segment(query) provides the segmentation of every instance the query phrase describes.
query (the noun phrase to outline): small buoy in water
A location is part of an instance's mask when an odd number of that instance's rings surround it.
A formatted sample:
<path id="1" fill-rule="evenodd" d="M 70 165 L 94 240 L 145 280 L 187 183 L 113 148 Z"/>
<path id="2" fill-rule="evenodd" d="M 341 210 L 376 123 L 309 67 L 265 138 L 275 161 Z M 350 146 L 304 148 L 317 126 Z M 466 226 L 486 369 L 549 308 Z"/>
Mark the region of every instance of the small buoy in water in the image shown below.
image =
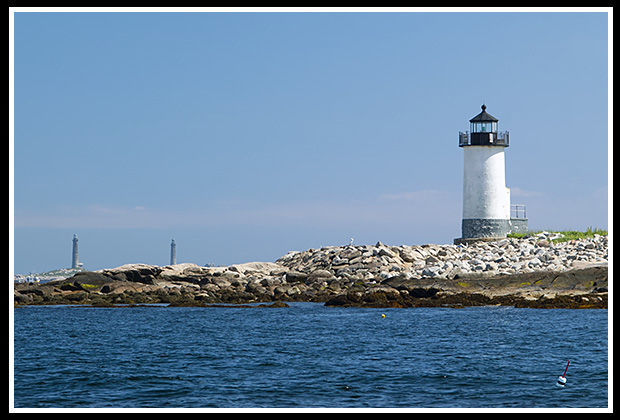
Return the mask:
<path id="1" fill-rule="evenodd" d="M 385 318 L 385 314 L 382 314 L 381 317 L 384 318 Z"/>
<path id="2" fill-rule="evenodd" d="M 565 386 L 565 385 L 567 381 L 565 377 L 568 367 L 570 363 L 570 361 L 569 359 L 565 369 L 565 370 L 562 376 L 558 377 L 557 384 L 559 386 Z"/>

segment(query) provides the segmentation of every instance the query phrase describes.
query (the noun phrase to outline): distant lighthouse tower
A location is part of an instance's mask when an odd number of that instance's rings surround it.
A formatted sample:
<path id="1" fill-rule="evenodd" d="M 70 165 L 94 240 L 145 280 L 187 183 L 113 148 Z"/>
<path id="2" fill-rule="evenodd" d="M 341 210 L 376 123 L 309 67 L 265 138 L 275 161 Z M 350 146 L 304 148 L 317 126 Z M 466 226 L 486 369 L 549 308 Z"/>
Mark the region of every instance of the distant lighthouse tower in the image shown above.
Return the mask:
<path id="1" fill-rule="evenodd" d="M 78 239 L 77 234 L 74 234 L 73 238 L 72 259 L 72 263 L 71 268 L 79 268 L 78 247 Z"/>
<path id="2" fill-rule="evenodd" d="M 510 191 L 505 185 L 505 148 L 509 146 L 509 131 L 498 132 L 498 119 L 487 113 L 483 103 L 481 113 L 470 120 L 470 131 L 459 132 L 459 146 L 463 148 L 464 156 L 462 237 L 454 242 L 464 242 L 468 239 L 483 238 L 502 238 L 512 231 L 510 200 Z"/>
<path id="3" fill-rule="evenodd" d="M 170 265 L 175 265 L 176 263 L 176 245 L 174 240 L 173 238 L 171 242 Z"/>

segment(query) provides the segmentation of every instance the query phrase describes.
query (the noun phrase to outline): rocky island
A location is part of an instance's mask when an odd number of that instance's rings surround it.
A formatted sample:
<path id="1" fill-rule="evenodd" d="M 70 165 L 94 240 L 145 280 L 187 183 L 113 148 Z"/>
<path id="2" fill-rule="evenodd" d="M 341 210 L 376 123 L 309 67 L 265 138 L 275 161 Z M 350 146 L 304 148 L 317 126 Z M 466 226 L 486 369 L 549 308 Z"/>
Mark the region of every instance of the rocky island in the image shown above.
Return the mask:
<path id="1" fill-rule="evenodd" d="M 104 307 L 161 303 L 173 306 L 211 306 L 225 304 L 247 305 L 262 302 L 266 306 L 288 306 L 283 302 L 302 301 L 322 302 L 329 306 L 386 307 L 458 307 L 488 305 L 504 305 L 535 308 L 607 308 L 608 282 L 608 236 L 602 235 L 556 243 L 557 234 L 543 232 L 523 239 L 509 238 L 496 241 L 456 245 L 413 245 L 389 246 L 385 244 L 334 246 L 289 253 L 274 262 L 253 262 L 222 267 L 203 267 L 190 263 L 162 266 L 130 264 L 111 269 L 79 272 L 69 278 L 41 284 L 14 283 L 14 305 L 80 304 Z"/>

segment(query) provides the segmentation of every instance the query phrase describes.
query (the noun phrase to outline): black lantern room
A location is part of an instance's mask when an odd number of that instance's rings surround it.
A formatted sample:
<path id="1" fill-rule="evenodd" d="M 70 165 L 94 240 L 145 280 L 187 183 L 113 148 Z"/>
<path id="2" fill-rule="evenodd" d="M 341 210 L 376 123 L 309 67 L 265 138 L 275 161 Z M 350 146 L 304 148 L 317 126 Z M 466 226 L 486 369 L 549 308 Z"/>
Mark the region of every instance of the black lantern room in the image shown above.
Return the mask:
<path id="1" fill-rule="evenodd" d="M 474 117 L 470 121 L 470 131 L 466 132 L 459 132 L 459 146 L 494 146 L 509 147 L 509 139 L 508 132 L 498 132 L 498 119 L 486 112 L 486 104 L 481 106 L 482 112 Z"/>

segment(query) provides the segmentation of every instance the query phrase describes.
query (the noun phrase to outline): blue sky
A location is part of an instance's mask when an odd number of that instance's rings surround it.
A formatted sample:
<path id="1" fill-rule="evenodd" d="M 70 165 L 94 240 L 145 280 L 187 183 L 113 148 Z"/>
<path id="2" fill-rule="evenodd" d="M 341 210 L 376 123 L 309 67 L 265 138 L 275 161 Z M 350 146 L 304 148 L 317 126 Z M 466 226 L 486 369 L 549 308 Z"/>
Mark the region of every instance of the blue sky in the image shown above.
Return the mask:
<path id="1" fill-rule="evenodd" d="M 463 156 L 457 139 L 484 102 L 501 129 L 510 131 L 510 146 L 506 151 L 506 182 L 512 193 L 512 204 L 526 204 L 531 229 L 608 228 L 608 15 L 602 12 L 501 13 L 497 12 L 401 13 L 100 13 L 20 12 L 14 12 L 14 97 L 13 180 L 14 267 L 16 274 L 70 266 L 72 234 L 80 238 L 80 260 L 92 270 L 129 263 L 168 264 L 170 238 L 177 242 L 177 262 L 229 264 L 251 261 L 273 261 L 289 251 L 346 244 L 352 236 L 357 244 L 403 244 L 450 243 L 461 234 Z"/>

